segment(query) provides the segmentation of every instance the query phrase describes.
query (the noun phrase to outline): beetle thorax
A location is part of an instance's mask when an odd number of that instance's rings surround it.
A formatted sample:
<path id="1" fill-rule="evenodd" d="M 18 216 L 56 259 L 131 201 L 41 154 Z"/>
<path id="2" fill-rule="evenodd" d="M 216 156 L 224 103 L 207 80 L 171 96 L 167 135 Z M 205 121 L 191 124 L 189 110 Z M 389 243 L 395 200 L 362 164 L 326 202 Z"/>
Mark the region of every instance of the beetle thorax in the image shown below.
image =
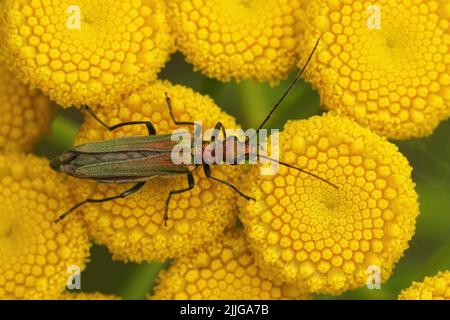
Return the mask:
<path id="1" fill-rule="evenodd" d="M 248 159 L 250 147 L 245 142 L 241 142 L 236 139 L 228 139 L 224 141 L 203 142 L 203 162 L 210 164 L 221 164 L 225 163 L 230 164 L 238 164 L 239 160 L 244 159 Z"/>

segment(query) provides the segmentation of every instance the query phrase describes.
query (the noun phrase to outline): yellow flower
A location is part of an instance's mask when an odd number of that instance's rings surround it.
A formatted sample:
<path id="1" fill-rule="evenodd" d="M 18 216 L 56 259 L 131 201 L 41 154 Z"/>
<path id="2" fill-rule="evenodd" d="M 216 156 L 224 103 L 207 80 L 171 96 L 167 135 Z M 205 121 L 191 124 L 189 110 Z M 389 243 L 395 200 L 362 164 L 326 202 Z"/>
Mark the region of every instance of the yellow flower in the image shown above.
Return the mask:
<path id="1" fill-rule="evenodd" d="M 32 156 L 11 154 L 7 156 L 0 156 L 0 298 L 55 299 L 64 289 L 68 279 L 72 273 L 68 273 L 68 267 L 77 265 L 82 270 L 89 253 L 89 245 L 87 233 L 80 220 L 76 218 L 55 225 L 54 220 L 62 210 L 66 208 L 69 196 L 68 187 L 61 178 L 48 167 L 48 160 Z"/>
<path id="2" fill-rule="evenodd" d="M 113 295 L 110 295 L 97 292 L 89 293 L 83 292 L 75 293 L 69 292 L 65 292 L 59 296 L 57 300 L 121 300 L 121 298 L 117 296 Z"/>
<path id="3" fill-rule="evenodd" d="M 39 138 L 48 131 L 50 127 L 50 123 L 53 113 L 50 105 L 50 101 L 41 93 L 37 90 L 33 90 L 19 82 L 11 72 L 7 70 L 6 66 L 0 62 L 0 150 L 5 151 L 31 151 L 34 144 Z"/>
<path id="4" fill-rule="evenodd" d="M 236 194 L 227 187 L 205 177 L 203 171 L 200 167 L 194 174 L 195 187 L 192 191 L 173 196 L 170 202 L 168 227 L 164 227 L 163 217 L 166 199 L 170 191 L 188 188 L 187 176 L 151 179 L 140 192 L 126 199 L 95 205 L 85 205 L 82 213 L 89 226 L 90 232 L 98 243 L 105 244 L 117 259 L 129 260 L 138 262 L 155 260 L 162 261 L 169 257 L 175 258 L 187 253 L 208 241 L 212 241 L 222 234 L 226 227 L 235 221 L 236 203 Z M 220 110 L 210 98 L 202 96 L 185 87 L 172 85 L 167 82 L 157 82 L 131 95 L 111 111 L 105 110 L 99 112 L 98 116 L 110 125 L 128 121 L 139 121 L 150 120 L 154 125 L 158 134 L 170 133 L 179 127 L 172 122 L 165 100 L 165 91 L 171 96 L 175 119 L 179 121 L 203 121 L 203 130 L 212 129 L 219 120 L 228 128 L 236 128 L 234 119 Z M 129 126 L 111 133 L 99 125 L 92 117 L 88 117 L 79 134 L 77 144 L 123 136 L 148 135 L 145 125 Z M 79 191 L 79 195 L 101 198 L 118 194 L 131 186 L 91 183 L 89 188 L 87 184 L 79 182 L 80 189 L 85 188 L 89 192 Z M 222 179 L 234 180 L 241 174 L 241 167 L 221 166 L 212 167 L 212 174 Z"/>
<path id="5" fill-rule="evenodd" d="M 25 1 L 5 0 L 2 8 L 4 15 L 0 32 L 5 36 L 5 48 L 7 59 L 23 81 L 40 88 L 53 100 L 64 106 L 105 104 L 112 105 L 122 96 L 155 79 L 157 74 L 166 62 L 173 47 L 173 41 L 166 15 L 166 7 L 163 1 L 149 0 L 131 0 L 117 1 L 113 0 L 45 1 Z"/>
<path id="6" fill-rule="evenodd" d="M 380 267 L 383 282 L 388 279 L 395 264 L 403 254 L 414 232 L 418 206 L 417 197 L 411 177 L 411 168 L 396 146 L 349 119 L 328 114 L 321 117 L 316 116 L 306 120 L 288 122 L 280 136 L 280 150 L 281 160 L 317 175 L 336 185 L 336 189 L 320 180 L 295 170 L 280 166 L 278 174 L 271 176 L 262 176 L 258 167 L 254 167 L 245 178 L 244 191 L 256 198 L 256 202 L 241 203 L 241 216 L 252 250 L 259 265 L 273 275 L 289 283 L 307 286 L 311 292 L 337 294 L 349 289 L 360 287 L 366 284 L 368 266 L 375 265 Z"/>
<path id="7" fill-rule="evenodd" d="M 265 299 L 311 299 L 308 295 L 292 286 L 286 285 L 279 281 L 268 280 L 268 276 L 258 269 L 255 264 L 242 231 L 236 230 L 230 230 L 218 241 L 211 243 L 188 256 L 178 259 L 165 271 L 161 271 L 159 282 L 151 299 L 187 299 L 198 300 L 221 299 L 254 300 Z"/>
<path id="8" fill-rule="evenodd" d="M 447 119 L 450 115 L 450 4 L 448 0 L 434 1 L 407 1 L 385 0 L 372 3 L 365 1 L 343 0 L 329 1 L 304 1 L 302 16 L 304 20 L 300 34 L 300 52 L 302 59 L 300 66 L 304 63 L 318 37 L 322 38 L 321 43 L 305 76 L 320 92 L 322 105 L 329 110 L 340 110 L 360 123 L 389 138 L 402 139 L 427 136 L 437 127 L 440 121 Z"/>
<path id="9" fill-rule="evenodd" d="M 425 277 L 424 282 L 415 282 L 408 288 L 402 291 L 399 296 L 399 300 L 450 300 L 450 271 L 446 271 L 444 272 L 440 272 L 436 275 L 432 277 Z"/>
<path id="10" fill-rule="evenodd" d="M 195 67 L 207 75 L 223 81 L 249 79 L 277 81 L 285 77 L 289 71 L 293 69 L 298 58 L 296 51 L 297 44 L 294 37 L 295 23 L 295 12 L 299 9 L 300 1 L 276 0 L 257 1 L 253 0 L 244 1 L 200 0 L 196 1 L 177 0 L 168 1 L 178 48 Z"/>

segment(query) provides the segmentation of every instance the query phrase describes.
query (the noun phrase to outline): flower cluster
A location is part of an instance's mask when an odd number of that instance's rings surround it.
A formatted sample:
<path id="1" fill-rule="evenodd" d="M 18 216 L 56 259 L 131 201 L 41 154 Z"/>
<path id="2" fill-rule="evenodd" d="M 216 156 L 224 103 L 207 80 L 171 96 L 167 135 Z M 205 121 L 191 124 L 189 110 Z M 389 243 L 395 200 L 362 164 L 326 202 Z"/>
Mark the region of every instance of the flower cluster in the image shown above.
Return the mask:
<path id="1" fill-rule="evenodd" d="M 68 186 L 64 183 L 63 178 L 50 170 L 47 160 L 28 155 L 8 154 L 8 156 L 0 156 L 0 298 L 55 299 L 64 290 L 69 276 L 68 269 L 72 266 L 76 266 L 82 271 L 89 253 L 89 243 L 87 233 L 80 219 L 76 218 L 59 224 L 54 223 L 55 218 L 71 204 Z"/>
<path id="2" fill-rule="evenodd" d="M 305 285 L 311 292 L 337 294 L 349 289 L 360 287 L 366 284 L 368 265 L 379 265 L 384 282 L 389 277 L 395 264 L 402 255 L 413 235 L 418 208 L 417 197 L 411 177 L 411 167 L 395 146 L 349 119 L 329 114 L 307 120 L 288 122 L 280 136 L 280 146 L 281 160 L 321 177 L 334 184 L 336 188 L 314 177 L 282 166 L 276 176 L 261 176 L 258 167 L 252 168 L 243 187 L 256 198 L 256 202 L 241 203 L 241 217 L 258 265 L 271 274 L 289 283 Z"/>
<path id="3" fill-rule="evenodd" d="M 161 273 L 159 283 L 150 299 L 184 299 L 201 300 L 218 299 L 231 300 L 242 299 L 246 300 L 271 299 L 309 299 L 308 294 L 298 288 L 283 283 L 279 281 L 273 281 L 256 266 L 242 231 L 236 230 L 229 230 L 217 241 L 202 248 L 190 255 L 179 259 L 166 270 Z"/>
<path id="4" fill-rule="evenodd" d="M 316 1 L 303 1 L 301 32 L 299 32 L 301 63 L 302 66 L 318 37 L 322 40 L 319 48 L 306 72 L 306 77 L 320 93 L 323 106 L 329 110 L 340 110 L 346 115 L 390 138 L 401 139 L 426 136 L 432 133 L 440 121 L 447 119 L 450 114 L 450 35 L 450 16 L 447 1 L 415 1 L 403 2 L 395 0 L 382 0 L 371 6 L 367 1 L 353 0 L 331 1 L 320 0 Z"/>
<path id="5" fill-rule="evenodd" d="M 380 0 L 376 6 L 360 0 L 238 0 L 122 0 L 81 0 L 77 1 L 1 0 L 0 5 L 0 243 L 0 299 L 116 300 L 118 296 L 95 293 L 65 291 L 71 266 L 83 270 L 89 256 L 90 240 L 107 247 L 114 259 L 139 263 L 173 259 L 167 270 L 161 271 L 153 299 L 309 299 L 316 293 L 337 294 L 366 285 L 369 267 L 380 267 L 381 281 L 386 283 L 414 234 L 419 205 L 409 162 L 389 140 L 428 136 L 450 113 L 450 6 L 448 1 L 410 1 Z M 222 81 L 249 79 L 276 82 L 285 77 L 297 64 L 303 67 L 319 37 L 320 41 L 304 76 L 317 89 L 327 113 L 304 120 L 289 121 L 280 136 L 280 168 L 274 176 L 261 175 L 261 166 L 212 165 L 212 176 L 230 182 L 256 201 L 244 201 L 229 187 L 209 178 L 200 166 L 193 166 L 194 189 L 172 196 L 168 209 L 169 219 L 166 227 L 164 217 L 169 192 L 188 188 L 187 175 L 161 176 L 161 167 L 144 167 L 149 179 L 138 193 L 126 199 L 86 204 L 58 223 L 54 223 L 59 216 L 82 200 L 111 198 L 130 188 L 132 184 L 109 184 L 66 177 L 49 169 L 48 160 L 27 153 L 51 126 L 53 111 L 50 99 L 63 107 L 89 105 L 99 119 L 88 112 L 75 140 L 76 145 L 125 137 L 148 136 L 148 128 L 143 124 L 127 125 L 111 131 L 100 124 L 115 125 L 126 122 L 151 122 L 160 138 L 162 148 L 173 148 L 170 133 L 182 128 L 193 131 L 192 125 L 177 126 L 174 121 L 201 122 L 204 131 L 214 128 L 219 121 L 228 129 L 239 128 L 234 118 L 221 110 L 211 98 L 156 77 L 176 48 L 198 71 Z M 449 299 L 449 270 L 403 290 L 398 299 Z M 170 114 L 166 93 L 174 110 Z M 244 229 L 235 227 L 238 217 Z M 167 162 L 163 170 L 175 165 Z"/>
<path id="6" fill-rule="evenodd" d="M 227 1 L 219 0 L 188 1 L 183 0 L 168 1 L 176 39 L 177 47 L 195 67 L 207 75 L 223 81 L 249 79 L 276 81 L 286 76 L 288 72 L 292 70 L 298 58 L 295 49 L 298 45 L 295 36 L 296 21 L 295 12 L 299 10 L 300 0 L 290 1 L 286 0 L 242 1 L 231 0 Z"/>
<path id="7" fill-rule="evenodd" d="M 425 277 L 424 282 L 415 282 L 408 288 L 402 291 L 399 296 L 399 300 L 450 300 L 450 271 L 446 271 L 444 272 L 440 272 L 436 275 L 432 277 Z"/>
<path id="8" fill-rule="evenodd" d="M 25 1 L 5 0 L 2 4 L 2 17 L 0 29 L 5 42 L 4 49 L 7 60 L 21 79 L 39 88 L 53 100 L 63 106 L 107 104 L 113 105 L 125 95 L 155 79 L 158 72 L 164 65 L 173 49 L 173 39 L 166 16 L 166 6 L 164 1 L 132 0 L 121 1 L 106 0 L 79 0 L 74 7 L 72 1 Z"/>

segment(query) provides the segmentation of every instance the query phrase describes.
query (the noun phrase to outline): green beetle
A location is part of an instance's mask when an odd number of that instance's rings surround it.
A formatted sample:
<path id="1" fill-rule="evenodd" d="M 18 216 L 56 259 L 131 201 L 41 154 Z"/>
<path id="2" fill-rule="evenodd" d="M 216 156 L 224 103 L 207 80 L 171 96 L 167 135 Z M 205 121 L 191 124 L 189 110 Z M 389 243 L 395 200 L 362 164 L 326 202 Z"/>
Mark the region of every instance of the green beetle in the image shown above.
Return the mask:
<path id="1" fill-rule="evenodd" d="M 185 189 L 171 191 L 167 198 L 165 206 L 164 222 L 167 226 L 168 214 L 168 207 L 170 200 L 173 195 L 189 191 L 195 187 L 193 172 L 202 166 L 207 177 L 227 186 L 236 192 L 246 200 L 254 200 L 253 198 L 243 193 L 235 186 L 228 181 L 212 176 L 210 162 L 203 161 L 198 164 L 173 164 L 172 153 L 178 142 L 172 140 L 171 134 L 157 135 L 152 123 L 148 121 L 138 121 L 121 123 L 113 126 L 107 125 L 92 111 L 86 106 L 82 107 L 106 129 L 112 131 L 125 126 L 136 125 L 146 125 L 150 136 L 136 136 L 89 143 L 77 146 L 59 156 L 51 161 L 50 165 L 53 170 L 64 173 L 77 178 L 94 180 L 100 183 L 135 183 L 134 186 L 116 196 L 100 199 L 87 199 L 73 207 L 59 217 L 56 221 L 60 221 L 72 212 L 87 203 L 99 203 L 127 197 L 139 191 L 149 179 L 160 177 L 169 177 L 183 175 L 187 176 L 188 185 Z M 210 141 L 202 141 L 201 145 L 202 159 L 215 157 L 211 144 L 221 144 L 223 152 L 223 159 L 228 159 L 232 156 L 232 164 L 240 164 L 242 159 L 237 156 L 235 151 L 239 149 L 245 151 L 243 157 L 246 162 L 252 156 L 252 149 L 248 139 L 244 142 L 239 141 L 235 135 L 227 138 L 224 126 L 219 122 L 216 126 Z M 270 112 L 256 132 L 260 131 L 302 75 L 319 43 L 319 39 L 308 60 L 291 85 Z M 259 148 L 257 148 L 256 157 L 275 161 L 281 165 L 298 170 L 323 181 L 337 188 L 335 185 L 318 176 L 286 163 L 259 154 Z M 185 126 L 196 126 L 195 122 L 178 122 L 174 117 L 170 97 L 166 92 L 166 100 L 172 120 L 176 125 Z M 195 155 L 195 146 L 192 140 L 191 149 L 193 158 Z M 223 132 L 224 140 L 219 140 L 219 132 Z"/>

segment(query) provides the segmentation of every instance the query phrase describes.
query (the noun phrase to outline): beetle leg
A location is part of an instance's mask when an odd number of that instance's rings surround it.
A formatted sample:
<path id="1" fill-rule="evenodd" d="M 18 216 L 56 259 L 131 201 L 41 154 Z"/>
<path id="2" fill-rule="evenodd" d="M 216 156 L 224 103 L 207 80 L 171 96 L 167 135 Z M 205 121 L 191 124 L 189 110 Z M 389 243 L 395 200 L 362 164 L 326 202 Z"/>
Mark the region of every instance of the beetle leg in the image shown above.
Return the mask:
<path id="1" fill-rule="evenodd" d="M 213 142 L 219 138 L 220 131 L 222 131 L 224 137 L 224 141 L 225 141 L 227 137 L 225 128 L 221 122 L 218 122 L 215 127 L 213 135 L 211 137 L 211 141 Z"/>
<path id="2" fill-rule="evenodd" d="M 125 126 L 138 125 L 146 124 L 147 129 L 150 136 L 155 135 L 156 135 L 156 131 L 153 125 L 150 121 L 135 121 L 119 123 L 119 124 L 111 126 L 108 125 L 97 116 L 88 106 L 84 105 L 80 108 L 82 108 L 82 110 L 86 110 L 95 120 L 103 126 L 110 131 L 112 131 Z"/>
<path id="3" fill-rule="evenodd" d="M 165 96 L 167 105 L 169 109 L 170 116 L 175 125 L 181 125 L 179 126 L 187 125 L 191 125 L 195 128 L 197 124 L 193 122 L 181 122 L 176 120 L 173 113 L 173 110 L 170 97 L 167 92 L 165 92 Z"/>
<path id="4" fill-rule="evenodd" d="M 210 165 L 205 164 L 203 165 L 204 171 L 206 176 L 211 179 L 223 184 L 227 186 L 236 192 L 247 201 L 251 200 L 256 201 L 255 199 L 251 197 L 246 195 L 242 192 L 235 186 L 229 182 L 225 180 L 220 179 L 213 176 L 212 177 Z"/>
<path id="5" fill-rule="evenodd" d="M 63 214 L 57 219 L 56 218 L 55 223 L 57 223 L 61 221 L 67 217 L 68 215 L 82 206 L 88 203 L 99 203 L 106 202 L 118 199 L 125 198 L 134 194 L 140 190 L 145 184 L 147 182 L 142 182 L 135 185 L 131 188 L 127 190 L 116 196 L 106 198 L 102 199 L 87 199 L 79 203 Z"/>
<path id="6" fill-rule="evenodd" d="M 195 182 L 192 173 L 187 174 L 188 182 L 189 187 L 181 190 L 171 191 L 169 194 L 167 200 L 166 198 L 165 208 L 164 221 L 164 225 L 167 226 L 168 216 L 168 207 L 171 197 L 176 194 L 180 194 L 191 190 L 195 187 Z"/>

